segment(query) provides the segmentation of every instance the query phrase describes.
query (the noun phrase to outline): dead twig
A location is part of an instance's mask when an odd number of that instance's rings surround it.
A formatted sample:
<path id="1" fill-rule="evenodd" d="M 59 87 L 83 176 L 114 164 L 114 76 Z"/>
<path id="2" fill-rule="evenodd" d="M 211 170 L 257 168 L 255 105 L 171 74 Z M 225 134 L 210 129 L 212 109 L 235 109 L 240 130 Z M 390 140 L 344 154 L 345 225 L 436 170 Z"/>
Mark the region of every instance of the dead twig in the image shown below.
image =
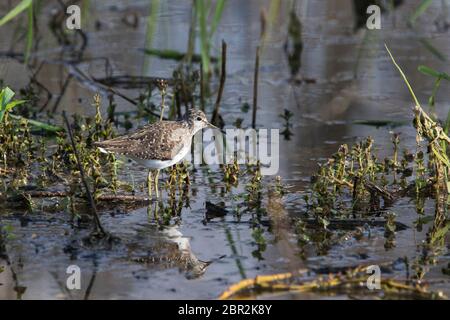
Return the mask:
<path id="1" fill-rule="evenodd" d="M 148 197 L 140 196 L 129 195 L 109 194 L 101 194 L 97 197 L 97 201 L 104 202 L 110 201 L 131 202 L 140 202 L 147 203 L 152 201 Z M 63 191 L 41 191 L 28 191 L 22 194 L 25 196 L 33 198 L 60 198 L 72 196 L 74 195 L 70 193 Z"/>
<path id="2" fill-rule="evenodd" d="M 105 236 L 106 234 L 101 224 L 96 207 L 96 205 L 88 184 L 85 175 L 84 169 L 82 164 L 80 158 L 73 136 L 70 124 L 67 118 L 65 111 L 64 110 L 62 114 L 66 125 L 69 136 L 77 162 L 78 168 L 79 169 L 83 185 L 84 185 L 87 197 L 93 212 L 93 215 L 95 223 L 96 231 L 100 233 L 101 235 Z"/>
<path id="3" fill-rule="evenodd" d="M 93 77 L 92 79 L 97 82 L 106 86 L 122 88 L 123 89 L 143 89 L 148 87 L 149 83 L 156 85 L 158 81 L 163 80 L 167 82 L 169 86 L 173 86 L 175 83 L 174 79 L 170 78 L 153 77 L 143 76 L 138 76 L 122 75 L 120 76 L 111 76 L 103 78 L 97 78 Z"/>
<path id="4" fill-rule="evenodd" d="M 219 296 L 220 301 L 232 298 L 236 296 L 243 296 L 248 297 L 253 292 L 260 293 L 277 291 L 282 292 L 299 292 L 297 293 L 324 291 L 334 292 L 339 290 L 346 291 L 356 288 L 367 290 L 367 272 L 369 266 L 359 266 L 355 268 L 346 270 L 344 272 L 330 275 L 326 277 L 319 277 L 313 280 L 301 282 L 297 277 L 307 272 L 301 269 L 296 275 L 290 272 L 286 273 L 258 276 L 252 279 L 245 279 L 231 286 Z M 397 280 L 383 277 L 380 281 L 382 292 L 386 295 L 392 294 L 397 295 L 411 295 L 417 298 L 432 299 L 446 299 L 442 292 L 433 292 L 426 290 L 425 284 L 410 284 Z"/>

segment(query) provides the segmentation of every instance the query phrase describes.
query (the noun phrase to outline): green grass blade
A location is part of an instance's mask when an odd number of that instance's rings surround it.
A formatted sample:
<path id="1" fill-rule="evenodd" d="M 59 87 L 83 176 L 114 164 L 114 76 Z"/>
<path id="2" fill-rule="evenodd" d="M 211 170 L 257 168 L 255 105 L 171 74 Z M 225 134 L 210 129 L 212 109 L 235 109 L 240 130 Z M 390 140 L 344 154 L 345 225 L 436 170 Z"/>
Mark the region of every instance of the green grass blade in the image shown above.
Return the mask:
<path id="1" fill-rule="evenodd" d="M 435 80 L 435 83 L 433 88 L 432 93 L 429 99 L 429 105 L 430 107 L 434 107 L 435 103 L 435 97 L 440 86 L 440 83 L 442 79 L 443 78 L 439 77 Z"/>
<path id="2" fill-rule="evenodd" d="M 209 36 L 212 37 L 212 36 L 216 31 L 219 23 L 221 19 L 222 14 L 225 6 L 226 0 L 218 0 L 216 4 L 215 12 L 213 18 L 211 25 Z"/>
<path id="3" fill-rule="evenodd" d="M 31 53 L 33 43 L 34 25 L 34 21 L 33 4 L 31 3 L 28 8 L 28 26 L 27 35 L 26 39 L 27 39 L 26 45 L 25 56 L 25 64 L 27 64 Z"/>
<path id="4" fill-rule="evenodd" d="M 274 25 L 278 16 L 279 16 L 281 4 L 281 0 L 272 0 L 270 1 L 269 10 L 269 19 L 270 25 Z M 295 4 L 294 5 L 295 7 Z"/>
<path id="5" fill-rule="evenodd" d="M 449 135 L 448 134 L 450 129 L 450 110 L 447 115 L 447 116 L 444 126 L 444 130 L 445 134 Z"/>
<path id="6" fill-rule="evenodd" d="M 159 4 L 159 0 L 152 0 L 151 3 L 150 9 L 150 13 L 148 17 L 146 31 L 146 43 L 145 48 L 149 50 L 152 46 L 153 38 L 155 31 L 158 18 Z"/>
<path id="7" fill-rule="evenodd" d="M 423 65 L 419 65 L 418 67 L 418 71 L 424 74 L 429 75 L 433 77 L 438 78 L 440 77 L 440 72 L 437 71 L 433 69 Z"/>
<path id="8" fill-rule="evenodd" d="M 87 26 L 89 25 L 90 11 L 91 8 L 90 4 L 90 0 L 82 0 L 82 11 L 83 23 L 86 27 Z"/>
<path id="9" fill-rule="evenodd" d="M 2 89 L 0 93 L 0 123 L 4 121 L 3 120 L 4 116 L 8 109 L 8 106 L 15 93 L 9 87 L 5 87 L 7 88 Z"/>
<path id="10" fill-rule="evenodd" d="M 446 235 L 447 233 L 450 229 L 450 222 L 447 222 L 444 226 L 440 228 L 433 234 L 431 238 L 431 242 L 432 244 L 443 239 Z"/>
<path id="11" fill-rule="evenodd" d="M 201 53 L 202 59 L 203 71 L 205 74 L 209 73 L 210 68 L 209 51 L 209 40 L 207 28 L 207 16 L 206 11 L 205 0 L 195 0 L 195 4 L 197 8 L 198 18 L 200 30 Z"/>
<path id="12" fill-rule="evenodd" d="M 409 82 L 406 76 L 400 67 L 396 62 L 394 58 L 386 44 L 385 43 L 385 47 L 390 56 L 391 59 L 393 63 L 396 67 L 400 73 L 408 88 L 413 98 L 416 105 L 416 106 L 420 106 L 420 104 Z"/>
<path id="13" fill-rule="evenodd" d="M 431 5 L 432 1 L 433 0 L 423 0 L 414 12 L 409 19 L 409 23 L 412 25 L 414 25 L 417 18 L 423 14 L 428 8 Z"/>
<path id="14" fill-rule="evenodd" d="M 9 113 L 8 117 L 15 120 L 19 121 L 22 119 L 26 119 L 30 125 L 37 129 L 41 129 L 42 130 L 53 133 L 60 132 L 64 131 L 64 128 L 44 123 L 36 120 L 30 119 L 25 118 L 21 116 L 10 114 Z"/>
<path id="15" fill-rule="evenodd" d="M 8 112 L 13 109 L 13 108 L 26 102 L 28 101 L 26 100 L 15 100 L 17 101 L 13 101 L 9 103 L 8 104 L 5 109 L 6 112 Z"/>
<path id="16" fill-rule="evenodd" d="M 434 46 L 431 44 L 429 40 L 423 38 L 419 40 L 426 49 L 441 61 L 447 61 L 447 57 L 440 51 Z"/>
<path id="17" fill-rule="evenodd" d="M 8 87 L 6 87 L 0 91 L 0 110 L 5 110 L 8 103 L 11 101 L 15 94 L 15 92 Z"/>
<path id="18" fill-rule="evenodd" d="M 444 72 L 440 72 L 429 67 L 423 65 L 419 65 L 418 70 L 420 72 L 426 75 L 433 76 L 431 77 L 446 79 L 444 80 L 450 81 L 450 75 Z"/>
<path id="19" fill-rule="evenodd" d="M 20 3 L 9 12 L 1 19 L 0 20 L 0 27 L 2 26 L 8 22 L 13 19 L 17 16 L 23 11 L 27 9 L 32 3 L 33 0 L 22 0 Z"/>
<path id="20" fill-rule="evenodd" d="M 158 17 L 160 2 L 159 0 L 151 0 L 150 7 L 150 12 L 147 20 L 146 33 L 145 45 L 145 49 L 149 49 L 148 50 L 152 48 L 153 40 L 157 25 Z M 149 68 L 149 63 L 150 63 L 149 59 L 145 59 L 144 64 L 144 68 L 145 72 L 147 72 Z"/>

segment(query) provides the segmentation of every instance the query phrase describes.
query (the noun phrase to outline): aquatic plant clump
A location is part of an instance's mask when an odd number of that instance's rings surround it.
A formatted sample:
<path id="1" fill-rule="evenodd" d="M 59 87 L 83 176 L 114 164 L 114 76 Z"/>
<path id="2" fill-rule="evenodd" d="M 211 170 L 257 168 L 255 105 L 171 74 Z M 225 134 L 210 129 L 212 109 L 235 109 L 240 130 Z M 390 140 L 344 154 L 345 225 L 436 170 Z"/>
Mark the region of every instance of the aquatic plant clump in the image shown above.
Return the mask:
<path id="1" fill-rule="evenodd" d="M 2 157 L 2 182 L 5 195 L 24 192 L 23 187 L 29 190 L 38 190 L 44 188 L 48 184 L 67 184 L 75 187 L 79 178 L 79 172 L 73 148 L 68 139 L 65 132 L 58 132 L 55 139 L 46 139 L 32 134 L 29 120 L 22 118 L 19 123 L 13 122 L 7 114 L 0 129 L 0 153 Z M 103 120 L 100 114 L 100 98 L 97 94 L 94 98 L 94 105 L 96 109 L 95 119 L 75 117 L 71 126 L 78 151 L 85 170 L 94 187 L 94 194 L 99 196 L 102 188 L 108 188 L 114 191 L 118 188 L 117 169 L 117 162 L 113 156 L 102 154 L 98 151 L 92 149 L 92 143 L 101 139 L 113 137 L 114 133 L 110 122 Z M 70 193 L 76 193 L 76 190 L 71 187 Z"/>
<path id="2" fill-rule="evenodd" d="M 320 238 L 320 230 L 309 231 L 312 225 L 320 226 L 327 232 L 319 242 L 321 247 L 328 247 L 334 228 L 330 230 L 331 223 L 335 225 L 340 222 L 351 225 L 351 221 L 371 221 L 363 219 L 383 216 L 387 250 L 394 245 L 395 232 L 401 224 L 395 222 L 396 214 L 388 209 L 400 198 L 407 197 L 415 200 L 418 214 L 423 213 L 423 203 L 425 198 L 435 198 L 435 216 L 425 242 L 421 244 L 421 252 L 411 263 L 415 274 L 406 281 L 387 277 L 383 277 L 380 282 L 380 288 L 370 293 L 376 298 L 391 299 L 447 299 L 441 292 L 428 291 L 426 283 L 423 279 L 428 270 L 427 265 L 435 264 L 444 244 L 444 239 L 450 228 L 447 213 L 447 178 L 446 171 L 448 159 L 445 151 L 450 141 L 440 125 L 431 119 L 419 105 L 414 110 L 414 125 L 417 131 L 417 148 L 413 153 L 405 150 L 399 156 L 400 140 L 399 133 L 392 133 L 393 155 L 384 159 L 379 159 L 374 152 L 374 140 L 369 137 L 351 147 L 345 144 L 340 146 L 337 152 L 326 162 L 320 165 L 317 173 L 312 177 L 310 192 L 305 196 L 306 208 L 303 217 L 294 219 L 299 245 L 304 245 L 313 241 L 312 237 Z M 267 293 L 274 296 L 278 293 L 288 292 L 301 294 L 307 292 L 333 295 L 347 293 L 357 297 L 358 292 L 367 296 L 367 271 L 369 266 L 361 265 L 336 273 L 318 274 L 311 279 L 311 270 L 299 270 L 294 273 L 288 273 L 258 276 L 252 279 L 245 279 L 231 286 L 220 295 L 219 299 L 253 298 Z M 362 231 L 358 228 L 347 234 L 357 238 Z M 393 263 L 387 263 L 384 268 L 392 268 Z M 428 141 L 424 147 L 420 143 L 424 140 Z M 308 217 L 315 219 L 314 225 Z M 318 255 L 327 251 L 322 252 L 319 247 Z M 405 263 L 409 263 L 405 256 Z"/>
<path id="3" fill-rule="evenodd" d="M 399 147 L 400 139 L 399 134 L 393 132 L 393 157 L 380 161 L 373 152 L 373 141 L 370 137 L 350 148 L 343 144 L 327 163 L 321 165 L 317 174 L 312 177 L 311 196 L 304 196 L 309 210 L 321 223 L 326 228 L 328 217 L 344 217 L 357 214 L 376 214 L 382 208 L 389 208 L 395 200 L 402 196 L 419 197 L 435 197 L 437 205 L 444 201 L 441 195 L 450 193 L 450 182 L 449 178 L 450 162 L 447 152 L 450 139 L 440 125 L 429 116 L 421 107 L 405 75 L 386 46 L 393 63 L 403 78 L 415 102 L 413 124 L 416 130 L 416 139 L 417 147 L 414 153 L 404 150 L 402 161 L 399 161 Z M 445 221 L 446 211 L 438 214 L 443 216 Z M 425 146 L 420 145 L 423 140 L 427 142 Z M 429 157 L 424 157 L 425 152 Z"/>
<path id="4" fill-rule="evenodd" d="M 304 197 L 307 204 L 308 212 L 321 221 L 322 225 L 326 227 L 328 218 L 345 218 L 357 216 L 363 216 L 378 213 L 381 209 L 391 206 L 394 200 L 400 196 L 413 193 L 412 183 L 410 178 L 414 170 L 414 160 L 420 157 L 405 151 L 400 161 L 397 160 L 398 154 L 398 136 L 394 140 L 394 157 L 380 160 L 373 151 L 373 139 L 369 137 L 363 141 L 356 144 L 350 149 L 348 145 L 342 145 L 337 152 L 325 163 L 321 164 L 317 174 L 312 177 L 311 193 Z M 428 184 L 428 179 L 426 184 L 416 191 L 422 192 Z"/>

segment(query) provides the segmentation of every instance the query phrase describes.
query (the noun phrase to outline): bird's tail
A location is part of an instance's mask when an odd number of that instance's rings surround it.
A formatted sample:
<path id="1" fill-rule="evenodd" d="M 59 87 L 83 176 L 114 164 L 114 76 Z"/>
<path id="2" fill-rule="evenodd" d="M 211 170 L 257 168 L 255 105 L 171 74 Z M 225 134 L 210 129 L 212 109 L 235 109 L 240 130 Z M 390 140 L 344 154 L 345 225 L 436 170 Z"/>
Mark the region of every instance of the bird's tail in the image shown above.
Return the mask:
<path id="1" fill-rule="evenodd" d="M 118 138 L 114 139 L 94 142 L 93 145 L 99 149 L 102 153 L 123 153 L 125 152 L 128 145 L 123 143 L 122 139 L 116 139 Z"/>

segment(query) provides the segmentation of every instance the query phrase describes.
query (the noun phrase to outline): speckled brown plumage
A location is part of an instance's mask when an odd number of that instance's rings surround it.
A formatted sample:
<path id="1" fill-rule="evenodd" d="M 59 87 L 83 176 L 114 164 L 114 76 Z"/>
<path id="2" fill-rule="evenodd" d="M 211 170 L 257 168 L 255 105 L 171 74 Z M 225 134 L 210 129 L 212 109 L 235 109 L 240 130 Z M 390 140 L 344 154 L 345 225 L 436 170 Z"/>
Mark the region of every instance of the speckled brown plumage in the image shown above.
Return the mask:
<path id="1" fill-rule="evenodd" d="M 108 152 L 116 153 L 135 158 L 145 160 L 171 160 L 185 147 L 190 146 L 192 137 L 198 129 L 195 125 L 195 121 L 208 123 L 205 115 L 202 111 L 194 110 L 190 110 L 180 121 L 160 121 L 147 125 L 133 133 L 121 136 L 113 139 L 95 143 L 95 146 L 99 147 Z"/>

